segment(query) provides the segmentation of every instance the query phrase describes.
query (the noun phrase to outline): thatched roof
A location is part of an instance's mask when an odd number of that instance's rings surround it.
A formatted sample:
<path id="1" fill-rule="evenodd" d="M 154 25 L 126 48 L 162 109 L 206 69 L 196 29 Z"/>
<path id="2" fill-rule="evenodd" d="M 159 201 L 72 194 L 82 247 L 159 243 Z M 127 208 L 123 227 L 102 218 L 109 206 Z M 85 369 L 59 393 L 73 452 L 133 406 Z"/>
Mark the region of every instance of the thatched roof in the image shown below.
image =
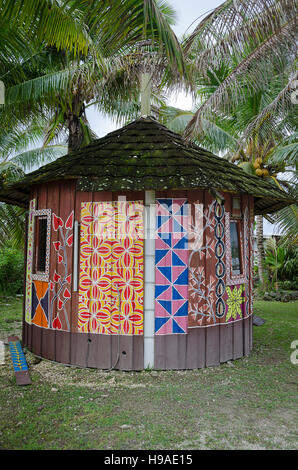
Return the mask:
<path id="1" fill-rule="evenodd" d="M 4 190 L 0 191 L 0 200 L 24 206 L 28 204 L 30 188 L 34 185 L 51 181 L 70 179 L 77 179 L 77 190 L 88 191 L 138 190 L 151 189 L 159 190 L 166 189 L 187 189 L 196 188 L 249 194 L 255 196 L 255 213 L 269 213 L 280 209 L 294 202 L 288 195 L 269 182 L 257 177 L 247 174 L 239 167 L 191 143 L 187 144 L 182 140 L 181 136 L 173 132 L 150 117 L 139 119 L 120 129 L 110 133 L 78 151 L 66 155 L 51 163 L 46 165 L 31 173 L 16 183 L 8 185 Z"/>

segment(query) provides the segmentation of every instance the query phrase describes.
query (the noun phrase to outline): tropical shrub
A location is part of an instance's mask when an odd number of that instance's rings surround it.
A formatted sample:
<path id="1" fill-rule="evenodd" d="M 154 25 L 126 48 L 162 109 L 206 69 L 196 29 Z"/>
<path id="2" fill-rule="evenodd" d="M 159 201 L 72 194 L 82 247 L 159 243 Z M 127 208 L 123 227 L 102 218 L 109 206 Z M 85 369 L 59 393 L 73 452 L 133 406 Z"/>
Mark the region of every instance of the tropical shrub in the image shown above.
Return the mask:
<path id="1" fill-rule="evenodd" d="M 10 295 L 20 294 L 23 292 L 24 276 L 24 254 L 22 250 L 8 246 L 0 249 L 0 296 L 4 297 Z"/>

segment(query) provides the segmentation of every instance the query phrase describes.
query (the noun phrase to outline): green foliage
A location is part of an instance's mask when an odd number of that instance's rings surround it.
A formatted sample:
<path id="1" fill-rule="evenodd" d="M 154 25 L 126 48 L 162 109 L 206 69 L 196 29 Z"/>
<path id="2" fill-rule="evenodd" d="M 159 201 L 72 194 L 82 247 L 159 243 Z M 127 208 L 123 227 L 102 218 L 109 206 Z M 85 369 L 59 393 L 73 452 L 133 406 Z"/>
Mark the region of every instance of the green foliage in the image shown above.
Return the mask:
<path id="1" fill-rule="evenodd" d="M 292 246 L 290 245 L 284 248 L 285 256 L 283 265 L 281 269 L 281 273 L 282 279 L 286 280 L 295 281 L 296 278 L 296 283 L 297 285 L 298 277 L 298 246 Z"/>
<path id="2" fill-rule="evenodd" d="M 0 295 L 3 296 L 19 294 L 23 293 L 24 273 L 24 254 L 22 250 L 14 248 L 8 246 L 1 249 L 0 252 Z"/>
<path id="3" fill-rule="evenodd" d="M 281 290 L 298 290 L 298 277 L 296 277 L 292 280 L 294 281 L 287 280 L 283 281 L 282 280 L 279 284 Z"/>
<path id="4" fill-rule="evenodd" d="M 287 289 L 298 289 L 298 246 L 290 245 L 284 245 L 284 241 L 282 238 L 277 245 L 275 237 L 266 241 L 265 250 L 265 268 L 269 283 L 278 282 L 280 288 Z"/>

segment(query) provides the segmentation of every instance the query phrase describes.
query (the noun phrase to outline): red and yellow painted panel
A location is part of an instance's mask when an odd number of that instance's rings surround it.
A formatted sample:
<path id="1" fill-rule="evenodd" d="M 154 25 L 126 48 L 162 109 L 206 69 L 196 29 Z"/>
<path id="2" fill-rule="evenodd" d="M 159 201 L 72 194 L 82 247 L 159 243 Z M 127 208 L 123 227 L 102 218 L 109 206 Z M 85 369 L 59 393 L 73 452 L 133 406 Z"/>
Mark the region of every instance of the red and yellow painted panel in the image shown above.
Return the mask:
<path id="1" fill-rule="evenodd" d="M 81 206 L 80 266 L 78 330 L 86 333 L 136 335 L 143 334 L 143 204 L 138 201 L 132 202 L 118 201 L 116 202 L 83 202 Z"/>

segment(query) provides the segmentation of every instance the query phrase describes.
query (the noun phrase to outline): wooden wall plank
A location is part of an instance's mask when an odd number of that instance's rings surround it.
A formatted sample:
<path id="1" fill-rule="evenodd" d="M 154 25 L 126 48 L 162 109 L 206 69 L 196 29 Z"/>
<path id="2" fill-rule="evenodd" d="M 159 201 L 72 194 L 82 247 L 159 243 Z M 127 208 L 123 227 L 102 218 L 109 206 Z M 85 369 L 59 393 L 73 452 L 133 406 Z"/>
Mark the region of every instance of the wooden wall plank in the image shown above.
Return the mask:
<path id="1" fill-rule="evenodd" d="M 119 360 L 116 368 L 118 368 L 121 370 L 131 370 L 133 369 L 135 350 L 138 354 L 139 355 L 137 364 L 143 361 L 143 347 L 140 347 L 139 342 L 140 341 L 137 335 L 127 336 L 121 335 L 120 339 L 120 343 Z M 120 197 L 125 197 L 127 201 L 135 201 L 139 200 L 144 202 L 144 191 L 118 191 L 112 193 L 112 200 L 116 202 L 118 201 Z M 112 345 L 112 362 L 114 365 L 114 357 L 118 352 L 118 341 L 113 340 Z M 143 271 L 143 280 L 144 278 L 144 269 Z M 140 354 L 142 355 L 140 358 Z M 143 340 L 143 334 L 142 337 Z"/>
<path id="2" fill-rule="evenodd" d="M 218 365 L 220 358 L 219 351 L 220 347 L 219 332 L 219 326 L 207 326 L 213 324 L 214 322 L 211 318 L 207 318 L 206 323 L 206 366 L 211 366 Z M 216 283 L 217 279 L 215 269 L 215 260 L 213 252 L 208 256 L 205 257 L 205 274 L 206 296 L 207 294 L 207 286 L 212 278 L 214 280 L 214 290 Z M 204 207 L 207 212 L 210 206 L 214 203 L 214 199 L 212 195 L 207 191 L 205 191 L 205 196 Z M 206 239 L 214 240 L 214 229 L 210 228 L 206 228 L 205 231 Z M 215 292 L 212 295 L 213 312 L 216 313 L 216 297 Z"/>
<path id="3" fill-rule="evenodd" d="M 248 356 L 250 351 L 249 340 L 249 332 L 250 334 L 249 327 L 249 323 L 250 319 L 248 318 L 247 318 L 243 320 L 243 354 L 246 356 Z"/>
<path id="4" fill-rule="evenodd" d="M 38 200 L 37 209 L 40 210 L 44 209 L 48 209 L 48 189 L 47 185 L 38 185 L 37 188 L 38 196 Z M 40 356 L 47 358 L 52 359 L 52 354 L 50 353 L 51 349 L 48 344 L 48 340 L 49 336 L 45 328 L 40 328 L 41 340 L 41 347 Z M 42 296 L 44 296 L 49 286 L 49 282 L 42 282 Z M 37 240 L 37 234 L 35 234 L 35 240 Z M 52 248 L 50 245 L 50 254 Z"/>
<path id="5" fill-rule="evenodd" d="M 54 243 L 59 240 L 59 236 L 58 232 L 54 231 L 52 222 L 53 218 L 53 214 L 59 214 L 60 194 L 60 188 L 58 183 L 55 182 L 47 184 L 47 202 L 48 208 L 50 208 L 52 212 L 51 229 L 50 259 L 49 276 L 49 280 L 53 281 L 55 273 L 57 269 L 57 254 L 54 247 Z M 43 349 L 47 352 L 47 358 L 52 360 L 56 360 L 56 330 L 54 329 L 52 334 L 46 335 L 44 339 L 44 345 Z M 50 312 L 52 308 L 52 322 L 54 321 L 57 311 L 57 301 L 53 301 L 54 292 L 50 289 L 49 304 L 49 312 Z M 51 313 L 49 313 L 50 317 Z"/>
<path id="6" fill-rule="evenodd" d="M 41 328 L 33 324 L 32 326 L 31 324 L 32 334 L 32 352 L 38 356 L 41 356 L 41 337 L 42 333 Z"/>
<path id="7" fill-rule="evenodd" d="M 59 317 L 62 324 L 62 330 L 56 336 L 56 360 L 65 364 L 69 364 L 71 355 L 70 349 L 71 347 L 70 335 L 71 329 L 71 302 L 69 298 L 64 295 L 66 291 L 68 295 L 71 291 L 72 282 L 66 282 L 60 293 L 59 298 L 64 303 L 64 307 L 60 311 Z M 65 237 L 65 242 L 73 233 L 73 227 L 68 229 L 65 225 L 73 210 L 74 210 L 75 190 L 74 182 L 70 181 L 66 184 L 63 182 L 60 183 L 60 202 L 58 215 L 62 220 L 64 224 L 62 229 L 63 237 L 59 229 L 59 236 L 58 238 L 62 246 L 64 243 L 63 236 Z M 57 263 L 56 271 L 61 277 L 61 281 L 64 281 L 65 277 L 71 275 L 72 277 L 73 263 L 73 242 L 70 247 L 66 243 L 66 251 L 62 250 L 59 251 L 59 255 L 62 256 L 62 261 Z"/>
<path id="8" fill-rule="evenodd" d="M 239 320 L 241 321 L 234 322 L 233 325 L 233 359 L 237 359 L 243 357 L 243 321 Z"/>
<path id="9" fill-rule="evenodd" d="M 186 368 L 188 369 L 205 368 L 205 328 L 189 328 L 188 331 L 187 339 Z"/>
<path id="10" fill-rule="evenodd" d="M 127 336 L 121 335 L 120 338 L 119 360 L 117 367 L 120 370 L 132 370 L 133 366 L 133 348 L 134 336 Z"/>
<path id="11" fill-rule="evenodd" d="M 253 346 L 253 315 L 251 315 L 249 319 L 249 341 L 250 351 L 252 350 Z"/>
<path id="12" fill-rule="evenodd" d="M 22 316 L 22 345 L 24 346 L 28 346 L 28 338 L 27 334 L 28 330 L 26 327 L 27 323 L 25 321 L 25 316 L 26 294 L 26 280 L 27 258 L 27 251 L 28 239 L 27 241 L 28 235 L 28 211 L 25 215 L 25 233 L 24 238 L 24 264 L 23 285 L 23 301 L 22 305 L 23 309 Z"/>
<path id="13" fill-rule="evenodd" d="M 139 336 L 134 336 L 133 341 L 133 360 L 132 369 L 136 371 L 139 371 L 144 369 L 144 336 L 142 335 L 137 335 Z"/>
<path id="14" fill-rule="evenodd" d="M 166 366 L 166 370 L 177 369 L 179 368 L 178 349 L 179 335 L 165 335 L 165 343 L 166 349 L 165 347 Z"/>
<path id="15" fill-rule="evenodd" d="M 206 327 L 206 367 L 211 366 L 219 365 L 220 361 L 219 346 L 219 330 L 220 326 L 214 326 L 210 327 Z"/>
<path id="16" fill-rule="evenodd" d="M 166 350 L 165 339 L 165 335 L 157 335 L 155 336 L 154 347 L 154 369 L 161 370 L 165 370 L 166 368 Z"/>
<path id="17" fill-rule="evenodd" d="M 87 367 L 88 362 L 88 336 L 87 334 L 79 333 L 70 333 L 71 347 L 71 364 L 76 365 L 82 367 Z"/>
<path id="18" fill-rule="evenodd" d="M 222 363 L 232 359 L 233 357 L 233 328 L 232 324 L 228 324 L 224 325 L 221 325 L 219 330 L 220 338 L 220 362 Z"/>
<path id="19" fill-rule="evenodd" d="M 109 335 L 105 335 L 89 334 L 88 337 L 89 348 L 88 359 L 88 367 L 103 369 L 110 369 L 112 365 L 111 362 L 111 339 Z M 80 334 L 85 336 L 82 332 Z"/>

